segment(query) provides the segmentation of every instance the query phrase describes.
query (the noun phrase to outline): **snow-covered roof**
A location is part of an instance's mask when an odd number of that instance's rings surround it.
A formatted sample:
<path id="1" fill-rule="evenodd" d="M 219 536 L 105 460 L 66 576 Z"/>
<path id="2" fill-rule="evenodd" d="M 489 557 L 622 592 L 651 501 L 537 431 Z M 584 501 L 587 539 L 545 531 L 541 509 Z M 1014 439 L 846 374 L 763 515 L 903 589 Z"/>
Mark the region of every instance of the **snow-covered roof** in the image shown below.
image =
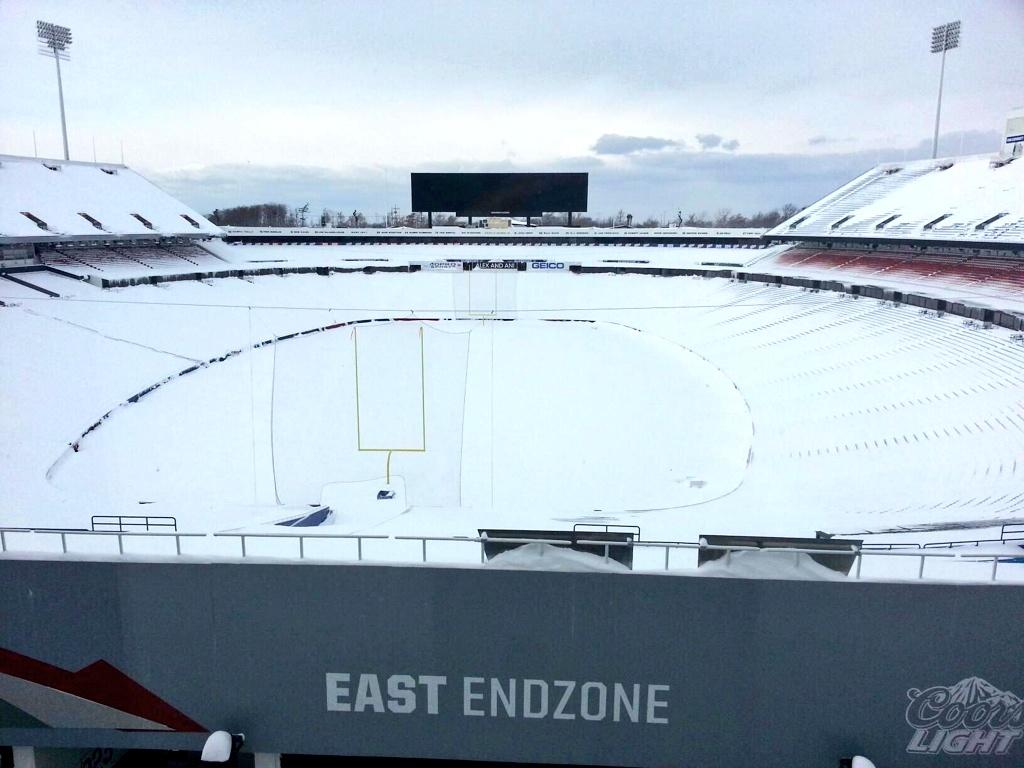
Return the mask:
<path id="1" fill-rule="evenodd" d="M 0 242 L 61 241 L 86 238 L 101 239 L 216 236 L 222 231 L 197 212 L 161 190 L 125 165 L 42 159 L 0 155 Z"/>
<path id="2" fill-rule="evenodd" d="M 880 164 L 768 232 L 769 236 L 798 238 L 947 241 L 995 245 L 1024 244 L 1024 162 L 991 155 Z"/>

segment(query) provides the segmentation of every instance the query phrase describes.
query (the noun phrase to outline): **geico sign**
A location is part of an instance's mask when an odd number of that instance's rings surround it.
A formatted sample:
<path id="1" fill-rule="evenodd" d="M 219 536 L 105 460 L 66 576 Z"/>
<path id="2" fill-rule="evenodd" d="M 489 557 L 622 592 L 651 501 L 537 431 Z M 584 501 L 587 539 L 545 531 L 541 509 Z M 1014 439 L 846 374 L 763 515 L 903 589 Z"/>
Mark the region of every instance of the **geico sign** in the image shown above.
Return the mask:
<path id="1" fill-rule="evenodd" d="M 569 265 L 563 262 L 530 261 L 528 267 L 532 270 L 563 270 L 567 269 Z"/>

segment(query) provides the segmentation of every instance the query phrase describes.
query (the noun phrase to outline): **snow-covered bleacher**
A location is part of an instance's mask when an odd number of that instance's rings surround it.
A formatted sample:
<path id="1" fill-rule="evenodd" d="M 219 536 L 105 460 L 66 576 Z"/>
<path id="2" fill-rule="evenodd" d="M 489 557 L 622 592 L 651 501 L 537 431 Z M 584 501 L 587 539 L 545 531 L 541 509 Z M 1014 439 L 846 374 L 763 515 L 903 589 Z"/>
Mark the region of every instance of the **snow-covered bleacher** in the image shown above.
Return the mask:
<path id="1" fill-rule="evenodd" d="M 136 273 L 150 270 L 163 273 L 169 272 L 192 271 L 196 267 L 208 269 L 222 267 L 224 262 L 197 245 L 172 243 L 137 246 L 121 245 L 65 245 L 58 247 L 41 247 L 37 253 L 40 263 L 77 273 L 106 272 L 115 271 L 119 274 L 125 272 Z"/>
<path id="2" fill-rule="evenodd" d="M 161 190 L 133 170 L 118 164 L 52 160 L 0 155 L 0 244 L 63 242 L 82 240 L 114 241 L 121 240 L 148 240 L 170 238 L 208 238 L 221 235 L 221 230 L 197 212 Z"/>
<path id="3" fill-rule="evenodd" d="M 912 241 L 979 244 L 983 247 L 1024 246 L 1024 162 L 994 155 L 977 155 L 957 158 L 934 159 L 879 165 L 771 230 L 767 236 L 777 239 L 816 240 Z"/>
<path id="4" fill-rule="evenodd" d="M 946 284 L 958 286 L 993 286 L 1015 291 L 1024 291 L 1024 262 L 1014 260 L 938 254 L 914 255 L 908 253 L 829 249 L 796 248 L 783 253 L 775 262 L 778 266 L 808 273 L 831 271 L 868 278 L 901 276 L 930 284 Z"/>
<path id="5" fill-rule="evenodd" d="M 950 248 L 947 253 L 934 248 L 920 249 L 846 247 L 799 245 L 759 263 L 758 268 L 774 275 L 820 281 L 837 281 L 841 284 L 868 286 L 997 308 L 1019 313 L 1024 305 L 1021 301 L 1024 290 L 1024 260 L 1013 252 L 970 248 Z"/>

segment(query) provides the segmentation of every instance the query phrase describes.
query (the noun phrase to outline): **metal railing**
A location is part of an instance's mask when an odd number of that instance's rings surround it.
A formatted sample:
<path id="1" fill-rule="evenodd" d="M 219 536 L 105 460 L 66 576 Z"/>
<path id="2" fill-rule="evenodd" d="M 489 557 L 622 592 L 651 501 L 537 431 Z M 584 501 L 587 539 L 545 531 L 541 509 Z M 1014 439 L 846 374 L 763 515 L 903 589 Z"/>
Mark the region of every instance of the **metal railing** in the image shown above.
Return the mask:
<path id="1" fill-rule="evenodd" d="M 156 528 L 170 528 L 177 531 L 177 522 L 175 517 L 169 516 L 123 515 L 92 515 L 91 520 L 91 531 L 111 531 L 116 530 L 123 533 L 126 528 L 142 528 L 146 531 Z"/>
<path id="2" fill-rule="evenodd" d="M 1019 558 L 1013 554 L 942 550 L 913 543 L 851 546 L 849 550 L 822 549 L 811 547 L 767 547 L 732 545 L 712 545 L 703 540 L 695 542 L 667 541 L 622 541 L 516 538 L 501 538 L 481 536 L 432 536 L 365 534 L 322 534 L 291 532 L 232 532 L 198 533 L 147 531 L 137 532 L 15 528 L 0 528 L 0 552 L 19 551 L 10 549 L 10 534 L 25 534 L 59 536 L 62 554 L 69 554 L 68 537 L 116 537 L 119 554 L 125 555 L 124 539 L 157 538 L 174 538 L 176 554 L 181 556 L 181 539 L 239 539 L 241 559 L 259 557 L 250 552 L 247 542 L 252 539 L 297 539 L 298 559 L 305 559 L 307 539 L 356 541 L 356 561 L 364 562 L 363 541 L 412 541 L 420 543 L 420 561 L 428 563 L 428 542 L 445 542 L 477 545 L 481 564 L 486 562 L 484 544 L 545 544 L 567 548 L 572 544 L 603 548 L 605 562 L 611 561 L 611 547 L 631 547 L 635 549 L 660 549 L 664 551 L 661 569 L 643 569 L 669 571 L 671 555 L 676 550 L 722 551 L 727 565 L 734 553 L 752 551 L 792 554 L 797 565 L 800 561 L 799 555 L 848 555 L 854 558 L 853 578 L 860 580 L 864 558 L 918 558 L 916 579 L 924 580 L 926 561 L 937 558 L 947 561 L 984 562 L 991 560 L 989 581 L 996 581 L 1000 562 L 1016 562 Z M 213 550 L 194 554 L 213 555 Z M 281 554 L 275 553 L 269 557 L 281 558 Z"/>
<path id="3" fill-rule="evenodd" d="M 11 528 L 0 528 L 0 553 L 11 551 L 8 547 L 8 535 L 13 534 L 55 535 L 60 537 L 61 551 L 64 555 L 69 553 L 67 542 L 68 536 L 111 537 L 116 537 L 119 554 L 125 554 L 124 547 L 124 537 L 135 538 L 173 538 L 175 542 L 175 550 L 177 555 L 181 556 L 181 538 L 206 538 L 208 534 L 198 533 L 151 531 L 136 532 L 122 531 L 96 531 L 80 529 L 51 529 Z"/>
<path id="4" fill-rule="evenodd" d="M 575 523 L 573 526 L 573 532 L 587 532 L 588 530 L 609 533 L 630 533 L 634 534 L 634 540 L 640 541 L 641 537 L 641 530 L 639 526 L 626 524 L 596 523 Z"/>
<path id="5" fill-rule="evenodd" d="M 439 536 L 402 536 L 396 535 L 394 540 L 413 541 L 421 541 L 421 562 L 427 562 L 427 541 L 463 542 L 480 544 L 480 563 L 486 562 L 484 543 L 507 544 L 545 544 L 557 546 L 570 546 L 574 541 L 567 539 L 515 538 L 505 537 L 467 537 L 455 536 L 451 537 Z M 580 544 L 589 542 L 576 541 Z M 607 547 L 605 560 L 607 560 Z"/>
<path id="6" fill-rule="evenodd" d="M 210 535 L 217 538 L 238 538 L 241 546 L 241 555 L 243 559 L 248 556 L 246 544 L 246 540 L 254 538 L 273 539 L 298 539 L 298 547 L 299 559 L 305 559 L 305 539 L 345 540 L 355 540 L 357 544 L 357 561 L 363 561 L 363 540 L 371 540 L 390 539 L 388 535 L 348 534 L 309 534 L 287 533 L 253 533 L 231 532 L 219 532 Z"/>
<path id="7" fill-rule="evenodd" d="M 1020 542 L 1024 545 L 1024 524 L 1018 523 L 1008 523 L 1001 526 L 999 538 L 968 539 L 942 542 L 930 542 L 923 544 L 923 548 L 951 548 L 957 546 L 979 546 L 983 544 L 994 544 Z M 1024 550 L 1021 555 L 1024 556 Z"/>

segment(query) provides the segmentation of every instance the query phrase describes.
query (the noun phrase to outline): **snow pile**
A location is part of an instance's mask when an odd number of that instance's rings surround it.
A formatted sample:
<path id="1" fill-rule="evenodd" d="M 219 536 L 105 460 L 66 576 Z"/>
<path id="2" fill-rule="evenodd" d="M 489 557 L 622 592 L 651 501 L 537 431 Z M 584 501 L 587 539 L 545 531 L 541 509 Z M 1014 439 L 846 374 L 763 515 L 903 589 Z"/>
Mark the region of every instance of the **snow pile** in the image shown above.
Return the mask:
<path id="1" fill-rule="evenodd" d="M 766 550 L 733 552 L 726 558 L 725 556 L 705 564 L 698 569 L 697 574 L 703 576 L 800 580 L 845 580 L 845 576 L 816 562 L 808 554 Z"/>
<path id="2" fill-rule="evenodd" d="M 329 524 L 334 525 L 343 523 L 369 527 L 394 518 L 407 511 L 405 478 L 393 476 L 389 484 L 384 476 L 366 480 L 332 482 L 324 485 L 320 494 L 320 503 L 331 508 L 335 514 Z"/>
<path id="3" fill-rule="evenodd" d="M 626 566 L 612 559 L 606 561 L 603 557 L 563 547 L 540 543 L 532 543 L 523 545 L 493 557 L 488 561 L 487 566 L 504 569 L 585 572 L 630 572 Z"/>

